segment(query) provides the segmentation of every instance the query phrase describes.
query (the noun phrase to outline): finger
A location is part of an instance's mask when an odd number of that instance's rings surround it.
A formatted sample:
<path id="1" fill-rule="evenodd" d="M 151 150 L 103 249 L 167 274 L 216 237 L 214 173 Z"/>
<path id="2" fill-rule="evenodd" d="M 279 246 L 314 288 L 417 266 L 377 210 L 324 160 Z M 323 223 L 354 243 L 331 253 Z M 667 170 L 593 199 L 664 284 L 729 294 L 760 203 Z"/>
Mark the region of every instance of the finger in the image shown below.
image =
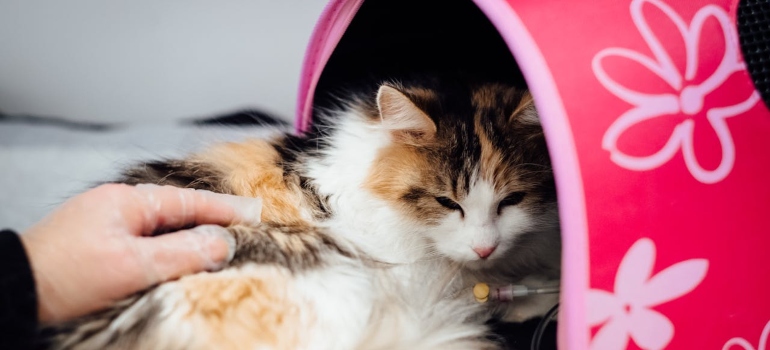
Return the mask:
<path id="1" fill-rule="evenodd" d="M 189 274 L 204 271 L 216 271 L 224 267 L 233 257 L 235 250 L 235 240 L 228 230 L 220 226 L 214 225 L 203 225 L 187 230 L 183 230 L 159 236 L 138 238 L 135 251 L 139 252 L 140 265 L 145 270 L 140 272 L 146 276 L 148 286 L 174 279 Z"/>
<path id="2" fill-rule="evenodd" d="M 259 223 L 261 215 L 262 203 L 261 198 L 253 198 L 214 193 L 209 191 L 185 189 L 169 186 L 161 186 L 149 184 L 140 184 L 135 186 L 138 194 L 141 198 L 145 209 L 145 224 L 141 232 L 148 235 L 161 228 L 177 228 L 194 225 L 213 224 L 225 226 L 238 223 Z"/>

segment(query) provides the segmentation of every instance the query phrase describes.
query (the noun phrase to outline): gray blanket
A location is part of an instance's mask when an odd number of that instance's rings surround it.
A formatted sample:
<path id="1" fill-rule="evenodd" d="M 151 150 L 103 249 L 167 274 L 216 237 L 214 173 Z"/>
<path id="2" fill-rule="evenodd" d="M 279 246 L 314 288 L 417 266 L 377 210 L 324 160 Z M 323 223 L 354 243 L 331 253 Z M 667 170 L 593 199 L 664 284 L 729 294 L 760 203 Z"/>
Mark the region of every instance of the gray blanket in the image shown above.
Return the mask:
<path id="1" fill-rule="evenodd" d="M 69 197 L 87 189 L 95 183 L 115 177 L 121 169 L 143 160 L 182 156 L 213 142 L 242 139 L 249 137 L 265 137 L 289 129 L 283 125 L 266 125 L 262 126 L 246 125 L 237 126 L 178 124 L 150 124 L 106 127 L 82 125 L 62 125 L 54 123 L 33 123 L 14 120 L 0 121 L 0 166 L 0 227 L 23 231 Z"/>

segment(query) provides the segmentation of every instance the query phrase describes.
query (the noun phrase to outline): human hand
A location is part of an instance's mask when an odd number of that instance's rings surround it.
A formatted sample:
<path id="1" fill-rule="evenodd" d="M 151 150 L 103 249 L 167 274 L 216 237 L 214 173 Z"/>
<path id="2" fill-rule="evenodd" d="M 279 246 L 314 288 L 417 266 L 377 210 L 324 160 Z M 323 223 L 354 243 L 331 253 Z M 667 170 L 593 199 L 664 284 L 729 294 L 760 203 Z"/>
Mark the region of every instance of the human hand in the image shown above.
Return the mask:
<path id="1" fill-rule="evenodd" d="M 26 232 L 21 237 L 32 267 L 38 296 L 38 310 L 40 323 L 64 321 L 102 309 L 134 293 L 161 282 L 204 270 L 217 270 L 232 259 L 235 246 L 234 238 L 221 225 L 260 222 L 261 200 L 172 187 L 143 184 L 133 186 L 118 184 L 110 184 L 100 186 L 70 199 Z M 192 228 L 151 237 L 152 233 L 162 230 L 174 230 L 195 225 L 203 225 Z"/>

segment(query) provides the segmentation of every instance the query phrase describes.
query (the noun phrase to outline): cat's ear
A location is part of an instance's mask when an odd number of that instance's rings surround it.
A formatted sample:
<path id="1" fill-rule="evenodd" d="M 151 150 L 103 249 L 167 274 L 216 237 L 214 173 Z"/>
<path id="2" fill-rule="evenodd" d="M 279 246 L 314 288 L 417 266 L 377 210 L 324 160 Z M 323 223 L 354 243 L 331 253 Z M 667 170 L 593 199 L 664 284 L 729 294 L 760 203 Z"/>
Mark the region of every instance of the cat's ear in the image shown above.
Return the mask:
<path id="1" fill-rule="evenodd" d="M 377 105 L 380 115 L 383 127 L 389 130 L 397 142 L 419 145 L 431 141 L 435 137 L 436 129 L 436 125 L 430 117 L 423 111 L 406 95 L 394 87 L 387 85 L 382 85 L 377 92 Z"/>
<path id="2" fill-rule="evenodd" d="M 539 125 L 540 123 L 539 115 L 535 107 L 534 100 L 530 92 L 526 91 L 523 95 L 519 103 L 512 114 L 509 117 L 511 122 L 518 121 L 527 124 L 535 124 Z"/>

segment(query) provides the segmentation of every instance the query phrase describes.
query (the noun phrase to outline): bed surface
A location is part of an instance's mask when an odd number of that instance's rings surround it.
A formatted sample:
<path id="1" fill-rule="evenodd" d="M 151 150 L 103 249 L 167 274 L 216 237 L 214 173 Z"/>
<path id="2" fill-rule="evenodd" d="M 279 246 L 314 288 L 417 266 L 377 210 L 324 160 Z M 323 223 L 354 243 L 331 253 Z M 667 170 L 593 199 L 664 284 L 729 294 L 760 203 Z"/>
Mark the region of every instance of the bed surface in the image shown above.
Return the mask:
<path id="1" fill-rule="evenodd" d="M 265 137 L 290 130 L 290 126 L 257 112 L 239 112 L 224 117 L 176 123 L 152 123 L 115 125 L 74 123 L 55 119 L 9 116 L 0 116 L 0 209 L 0 228 L 10 228 L 20 232 L 25 230 L 69 197 L 85 190 L 98 182 L 114 178 L 121 169 L 143 160 L 182 156 L 214 142 L 244 139 L 250 137 Z"/>

